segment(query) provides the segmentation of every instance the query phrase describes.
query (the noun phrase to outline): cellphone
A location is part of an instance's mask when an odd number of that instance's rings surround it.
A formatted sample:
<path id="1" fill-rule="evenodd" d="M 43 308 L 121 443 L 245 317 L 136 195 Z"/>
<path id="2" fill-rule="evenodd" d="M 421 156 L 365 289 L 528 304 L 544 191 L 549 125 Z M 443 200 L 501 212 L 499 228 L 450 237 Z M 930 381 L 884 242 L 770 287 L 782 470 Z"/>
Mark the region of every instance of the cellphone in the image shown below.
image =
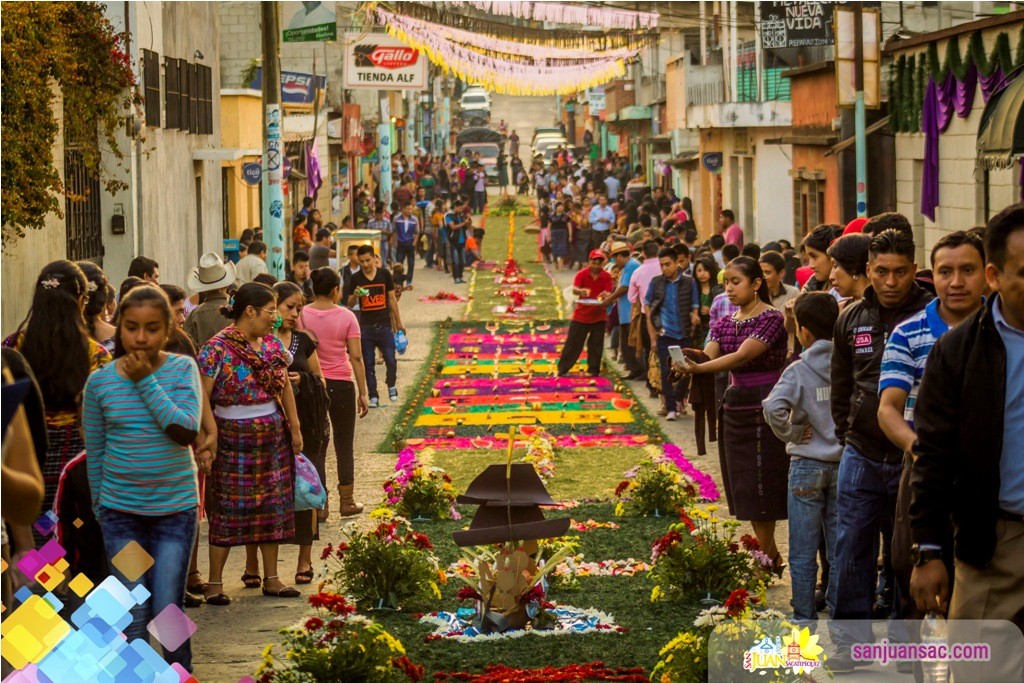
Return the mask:
<path id="1" fill-rule="evenodd" d="M 671 359 L 676 362 L 684 363 L 684 355 L 680 346 L 669 346 L 668 351 Z"/>

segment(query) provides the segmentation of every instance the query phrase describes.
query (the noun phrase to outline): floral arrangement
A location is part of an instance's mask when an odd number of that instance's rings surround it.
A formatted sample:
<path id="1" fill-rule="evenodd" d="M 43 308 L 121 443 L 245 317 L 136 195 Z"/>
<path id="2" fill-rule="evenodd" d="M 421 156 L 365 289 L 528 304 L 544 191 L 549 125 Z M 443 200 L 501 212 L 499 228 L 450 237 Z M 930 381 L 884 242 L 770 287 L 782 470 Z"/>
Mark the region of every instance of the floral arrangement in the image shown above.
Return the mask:
<path id="1" fill-rule="evenodd" d="M 494 269 L 500 274 L 496 279 L 496 284 L 502 285 L 521 284 L 531 284 L 533 280 L 522 275 L 523 270 L 515 260 L 510 258 L 501 267 Z"/>
<path id="2" fill-rule="evenodd" d="M 711 661 L 715 663 L 716 677 L 725 680 L 741 680 L 750 676 L 752 672 L 744 667 L 751 648 L 766 641 L 788 654 L 794 646 L 799 650 L 799 659 L 804 660 L 807 666 L 755 668 L 754 673 L 764 676 L 764 680 L 793 682 L 814 680 L 809 673 L 824 661 L 823 650 L 817 643 L 819 637 L 810 633 L 808 628 L 798 628 L 786 620 L 784 614 L 776 610 L 756 608 L 760 600 L 743 589 L 735 589 L 723 604 L 700 611 L 694 621 L 694 630 L 681 633 L 664 646 L 659 653 L 660 659 L 651 671 L 650 680 L 664 682 L 707 680 Z"/>
<path id="3" fill-rule="evenodd" d="M 527 204 L 520 203 L 515 195 L 504 193 L 499 198 L 497 202 L 493 204 L 489 214 L 496 216 L 523 215 L 532 215 L 532 208 Z"/>
<path id="4" fill-rule="evenodd" d="M 467 302 L 466 298 L 452 292 L 447 292 L 442 290 L 433 295 L 424 296 L 419 298 L 419 302 L 430 303 L 454 303 Z"/>
<path id="5" fill-rule="evenodd" d="M 770 575 L 772 560 L 758 548 L 756 539 L 746 534 L 736 539 L 736 531 L 740 523 L 734 520 L 723 520 L 715 515 L 718 505 L 708 505 L 705 509 L 698 506 L 680 512 L 680 522 L 670 526 L 668 532 L 654 542 L 652 549 L 652 577 L 656 584 L 650 599 L 654 602 L 664 596 L 690 597 L 697 595 L 710 600 L 720 600 L 737 589 L 755 589 L 763 592 Z"/>
<path id="6" fill-rule="evenodd" d="M 377 623 L 354 614 L 355 609 L 342 595 L 322 591 L 309 597 L 309 602 L 316 608 L 317 614 L 296 625 L 281 630 L 286 651 L 283 659 L 274 658 L 272 644 L 263 649 L 261 665 L 256 673 L 258 683 L 332 683 L 336 681 L 364 681 L 376 683 L 396 683 L 422 680 L 425 668 L 410 662 L 401 643 Z"/>
<path id="7" fill-rule="evenodd" d="M 529 437 L 526 453 L 521 462 L 532 464 L 540 479 L 546 484 L 554 475 L 555 468 L 554 457 L 554 437 L 539 429 Z"/>
<path id="8" fill-rule="evenodd" d="M 523 306 L 527 298 L 527 293 L 523 290 L 519 289 L 515 289 L 508 292 L 507 296 L 509 302 L 505 310 L 506 313 L 514 313 L 515 311 Z"/>
<path id="9" fill-rule="evenodd" d="M 406 519 L 399 517 L 393 518 L 390 508 L 379 508 L 369 515 L 378 521 L 377 526 L 368 532 L 360 532 L 352 521 L 342 529 L 347 540 L 335 546 L 329 544 L 323 549 L 322 560 L 332 562 L 325 585 L 337 587 L 353 599 L 359 609 L 399 609 L 410 604 L 441 598 L 439 584 L 447 583 L 447 575 L 439 567 L 437 559 L 432 553 L 433 546 L 428 536 L 413 531 Z"/>
<path id="10" fill-rule="evenodd" d="M 400 515 L 414 520 L 421 519 L 461 519 L 455 505 L 455 493 L 450 476 L 443 469 L 429 465 L 433 450 L 429 448 L 417 452 L 413 448 L 407 447 L 400 451 L 395 466 L 395 474 L 384 482 L 383 487 L 385 494 L 383 505 L 393 509 Z"/>
<path id="11" fill-rule="evenodd" d="M 682 475 L 677 467 L 665 457 L 649 453 L 640 463 L 624 473 L 623 478 L 614 491 L 615 497 L 619 499 L 615 509 L 615 515 L 622 516 L 629 510 L 642 515 L 660 516 L 666 514 L 674 514 L 697 496 L 696 487 Z"/>

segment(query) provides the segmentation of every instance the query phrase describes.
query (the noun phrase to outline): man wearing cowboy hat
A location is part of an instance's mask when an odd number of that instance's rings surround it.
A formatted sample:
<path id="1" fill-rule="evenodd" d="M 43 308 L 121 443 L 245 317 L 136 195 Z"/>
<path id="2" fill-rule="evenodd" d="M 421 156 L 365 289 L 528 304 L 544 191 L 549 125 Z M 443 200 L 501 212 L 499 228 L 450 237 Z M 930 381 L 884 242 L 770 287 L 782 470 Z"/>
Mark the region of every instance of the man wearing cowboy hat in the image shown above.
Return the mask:
<path id="1" fill-rule="evenodd" d="M 198 267 L 191 269 L 186 283 L 189 290 L 200 294 L 200 305 L 190 313 L 184 324 L 184 329 L 200 349 L 212 337 L 228 325 L 229 320 L 220 313 L 220 308 L 228 303 L 227 289 L 233 284 L 236 278 L 235 264 L 231 262 L 224 263 L 219 254 L 211 252 L 203 255 L 200 259 Z"/>
<path id="2" fill-rule="evenodd" d="M 577 303 L 571 319 L 567 337 L 558 364 L 558 376 L 563 377 L 569 373 L 577 361 L 585 345 L 587 349 L 587 373 L 594 378 L 600 373 L 605 328 L 607 317 L 605 301 L 614 288 L 614 283 L 610 275 L 604 268 L 607 258 L 604 252 L 599 249 L 595 249 L 590 252 L 588 266 L 577 273 L 573 283 L 573 293 L 581 299 L 588 299 L 590 303 Z"/>
<path id="3" fill-rule="evenodd" d="M 630 282 L 633 274 L 640 266 L 640 262 L 632 257 L 632 250 L 629 244 L 625 242 L 613 242 L 610 254 L 614 264 L 618 266 L 621 272 L 616 289 L 604 301 L 609 306 L 617 301 L 618 305 L 619 342 L 620 358 L 629 374 L 628 379 L 635 379 L 642 376 L 642 370 L 636 358 L 634 347 L 629 344 L 629 331 L 632 315 L 632 308 L 627 296 Z"/>

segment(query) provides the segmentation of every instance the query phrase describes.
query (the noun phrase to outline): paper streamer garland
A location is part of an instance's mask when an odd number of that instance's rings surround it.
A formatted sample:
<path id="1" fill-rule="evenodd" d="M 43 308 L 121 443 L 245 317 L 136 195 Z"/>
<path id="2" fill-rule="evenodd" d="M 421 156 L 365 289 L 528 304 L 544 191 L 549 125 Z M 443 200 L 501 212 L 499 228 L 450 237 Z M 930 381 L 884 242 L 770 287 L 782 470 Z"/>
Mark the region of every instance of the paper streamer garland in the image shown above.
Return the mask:
<path id="1" fill-rule="evenodd" d="M 650 12 L 642 12 L 589 6 L 581 3 L 567 4 L 553 2 L 469 0 L 464 3 L 486 12 L 501 16 L 507 16 L 529 20 L 590 26 L 599 26 L 606 29 L 651 29 L 657 26 L 659 14 Z"/>
<path id="2" fill-rule="evenodd" d="M 493 57 L 462 46 L 444 38 L 434 24 L 419 24 L 417 20 L 387 11 L 378 7 L 375 11 L 377 18 L 391 36 L 425 53 L 429 59 L 447 73 L 482 86 L 497 93 L 512 95 L 547 95 L 572 93 L 607 82 L 625 74 L 625 58 L 614 57 L 592 60 L 584 63 L 561 66 L 549 66 L 541 64 L 528 64 Z"/>

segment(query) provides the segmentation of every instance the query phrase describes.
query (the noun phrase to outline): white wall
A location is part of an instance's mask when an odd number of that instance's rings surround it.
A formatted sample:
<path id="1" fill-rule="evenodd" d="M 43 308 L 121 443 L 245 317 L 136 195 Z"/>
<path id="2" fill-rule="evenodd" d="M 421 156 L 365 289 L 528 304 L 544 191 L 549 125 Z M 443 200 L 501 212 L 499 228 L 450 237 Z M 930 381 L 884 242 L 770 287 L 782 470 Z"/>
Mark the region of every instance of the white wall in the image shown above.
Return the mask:
<path id="1" fill-rule="evenodd" d="M 764 140 L 778 137 L 778 131 L 770 129 L 762 129 L 753 131 L 755 149 L 755 171 L 756 241 L 760 244 L 777 239 L 792 239 L 794 218 L 793 213 L 793 192 L 792 179 L 788 172 L 792 167 L 792 145 L 765 144 Z"/>
<path id="2" fill-rule="evenodd" d="M 220 119 L 219 16 L 215 2 L 155 2 L 129 3 L 129 26 L 133 33 L 132 62 L 138 67 L 141 49 L 157 52 L 162 66 L 165 56 L 180 58 L 212 68 L 212 101 L 213 135 L 199 135 L 162 127 L 143 127 L 139 142 L 125 138 L 121 146 L 127 157 L 119 171 L 131 182 L 131 189 L 113 196 L 104 192 L 101 204 L 104 256 L 103 267 L 115 287 L 126 277 L 131 259 L 140 254 L 154 259 L 160 264 L 161 282 L 183 285 L 187 275 L 203 252 L 222 250 L 222 192 L 220 162 L 195 160 L 195 153 L 220 148 Z M 110 228 L 111 218 L 118 211 L 126 215 L 127 229 L 125 235 L 113 235 Z M 117 28 L 124 25 L 124 3 L 112 3 L 107 12 Z M 165 87 L 161 81 L 161 121 L 167 120 L 164 100 Z M 198 204 L 196 177 L 201 178 Z M 203 54 L 202 60 L 195 55 L 197 50 Z M 118 168 L 112 160 L 107 167 Z M 201 224 L 197 208 L 201 204 Z"/>

